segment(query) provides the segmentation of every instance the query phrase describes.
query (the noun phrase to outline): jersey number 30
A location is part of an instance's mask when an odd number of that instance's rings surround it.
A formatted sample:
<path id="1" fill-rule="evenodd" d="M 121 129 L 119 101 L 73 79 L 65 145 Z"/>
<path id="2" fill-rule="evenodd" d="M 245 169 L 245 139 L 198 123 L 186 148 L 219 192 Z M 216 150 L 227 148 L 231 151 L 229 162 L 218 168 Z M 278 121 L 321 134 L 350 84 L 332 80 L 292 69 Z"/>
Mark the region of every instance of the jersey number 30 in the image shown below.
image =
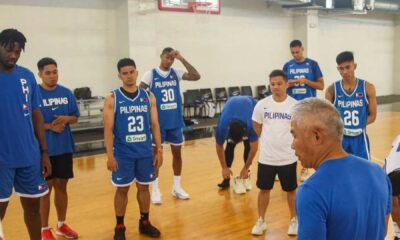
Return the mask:
<path id="1" fill-rule="evenodd" d="M 162 101 L 165 102 L 173 102 L 175 100 L 174 97 L 174 89 L 162 89 L 161 92 L 163 94 Z"/>
<path id="2" fill-rule="evenodd" d="M 358 115 L 360 113 L 357 111 L 351 111 L 347 110 L 345 111 L 344 112 L 344 125 L 347 126 L 358 126 L 359 124 L 359 119 Z"/>
<path id="3" fill-rule="evenodd" d="M 144 127 L 144 121 L 143 116 L 131 116 L 129 117 L 128 118 L 128 131 L 131 132 L 139 132 L 143 131 Z"/>

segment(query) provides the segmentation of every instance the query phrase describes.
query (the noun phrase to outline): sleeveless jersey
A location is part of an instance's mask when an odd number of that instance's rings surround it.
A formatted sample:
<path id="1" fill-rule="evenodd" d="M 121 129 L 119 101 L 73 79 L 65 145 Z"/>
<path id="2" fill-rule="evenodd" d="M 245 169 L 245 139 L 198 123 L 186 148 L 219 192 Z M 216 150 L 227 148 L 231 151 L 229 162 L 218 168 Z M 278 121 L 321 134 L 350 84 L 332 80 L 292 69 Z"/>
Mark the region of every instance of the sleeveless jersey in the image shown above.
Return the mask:
<path id="1" fill-rule="evenodd" d="M 114 91 L 115 108 L 114 127 L 114 155 L 119 156 L 133 158 L 140 158 L 147 157 L 152 155 L 152 144 L 150 124 L 150 98 L 145 89 L 138 89 L 138 94 L 133 100 L 125 96 L 119 88 Z"/>
<path id="2" fill-rule="evenodd" d="M 336 81 L 334 85 L 334 105 L 339 112 L 343 121 L 344 125 L 344 136 L 358 136 L 363 133 L 367 124 L 368 114 L 368 102 L 366 94 L 365 81 L 357 78 L 357 84 L 353 92 L 349 94 L 343 89 L 342 80 Z"/>
<path id="3" fill-rule="evenodd" d="M 182 108 L 182 102 L 180 93 L 180 89 L 179 80 L 178 76 L 172 67 L 169 74 L 165 77 L 162 75 L 155 69 L 152 70 L 152 80 L 150 86 L 149 85 L 150 90 L 154 95 L 156 99 L 157 103 L 158 116 L 159 120 L 160 128 L 164 130 L 171 129 L 182 128 L 184 125 L 183 121 Z"/>
<path id="4" fill-rule="evenodd" d="M 287 75 L 287 79 L 292 79 L 305 78 L 309 80 L 314 81 L 322 77 L 322 73 L 317 62 L 311 59 L 307 58 L 302 62 L 300 64 L 293 59 L 288 62 L 284 65 L 283 70 Z M 311 97 L 316 97 L 316 89 L 313 88 L 305 84 L 296 84 L 292 87 L 288 88 L 288 94 L 297 100 L 300 100 Z"/>

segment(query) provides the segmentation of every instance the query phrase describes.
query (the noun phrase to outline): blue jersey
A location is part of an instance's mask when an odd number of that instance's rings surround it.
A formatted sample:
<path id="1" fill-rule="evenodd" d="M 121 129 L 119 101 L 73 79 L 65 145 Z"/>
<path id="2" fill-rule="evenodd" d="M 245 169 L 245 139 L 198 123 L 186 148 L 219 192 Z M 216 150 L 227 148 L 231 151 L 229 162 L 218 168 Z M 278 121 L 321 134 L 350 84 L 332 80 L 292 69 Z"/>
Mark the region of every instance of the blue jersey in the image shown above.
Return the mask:
<path id="1" fill-rule="evenodd" d="M 343 88 L 342 82 L 341 80 L 334 82 L 334 100 L 333 104 L 339 112 L 342 119 L 344 123 L 344 136 L 358 136 L 362 134 L 366 128 L 368 116 L 368 100 L 366 94 L 365 81 L 357 78 L 357 84 L 353 92 L 349 95 Z"/>
<path id="2" fill-rule="evenodd" d="M 325 239 L 329 240 L 344 239 L 356 239 L 383 240 L 385 237 L 385 216 L 391 212 L 392 201 L 390 180 L 381 167 L 376 164 L 354 156 L 350 155 L 343 158 L 325 161 L 319 167 L 316 172 L 299 187 L 296 198 L 296 209 L 299 223 L 298 236 L 298 240 L 309 239 Z"/>
<path id="3" fill-rule="evenodd" d="M 115 108 L 114 127 L 114 154 L 119 157 L 140 158 L 152 156 L 152 143 L 150 125 L 150 98 L 145 89 L 138 89 L 138 94 L 133 100 L 125 96 L 119 88 L 114 91 Z"/>
<path id="4" fill-rule="evenodd" d="M 150 90 L 154 95 L 156 99 L 157 103 L 157 108 L 160 128 L 164 130 L 171 129 L 182 128 L 184 125 L 183 121 L 182 108 L 182 102 L 180 92 L 180 87 L 179 83 L 180 79 L 173 68 L 171 68 L 169 74 L 165 77 L 161 74 L 155 69 L 152 70 L 152 80 L 149 86 Z"/>
<path id="5" fill-rule="evenodd" d="M 25 167 L 40 164 L 40 147 L 34 132 L 34 128 L 32 120 L 32 111 L 40 106 L 40 93 L 33 73 L 29 70 L 23 67 L 16 65 L 12 72 L 0 72 L 0 143 L 0 168 L 14 168 Z"/>
<path id="6" fill-rule="evenodd" d="M 71 91 L 67 88 L 58 84 L 55 89 L 49 91 L 41 87 L 39 88 L 41 93 L 42 99 L 41 111 L 44 119 L 44 123 L 52 123 L 56 119 L 55 115 L 74 116 L 79 117 L 80 115 L 76 100 L 74 96 Z M 74 143 L 69 123 L 65 127 L 63 132 L 59 133 L 54 132 L 50 130 L 46 130 L 46 140 L 48 152 L 50 156 L 54 156 L 63 154 L 68 153 L 73 153 L 75 149 Z"/>
<path id="7" fill-rule="evenodd" d="M 253 128 L 252 115 L 256 102 L 252 97 L 246 96 L 233 96 L 235 97 L 230 97 L 224 106 L 223 110 L 217 124 L 215 136 L 217 144 L 222 145 L 228 137 L 228 133 L 230 124 L 234 121 L 239 121 L 243 123 L 246 128 L 246 136 L 251 143 L 259 139 Z"/>
<path id="8" fill-rule="evenodd" d="M 311 59 L 307 58 L 302 62 L 300 64 L 293 59 L 288 62 L 284 65 L 283 70 L 286 73 L 289 80 L 301 78 L 305 78 L 312 81 L 316 81 L 323 76 L 319 66 L 317 62 Z M 300 100 L 311 97 L 316 97 L 316 89 L 313 88 L 305 84 L 296 84 L 292 87 L 288 88 L 288 94 L 297 100 Z"/>

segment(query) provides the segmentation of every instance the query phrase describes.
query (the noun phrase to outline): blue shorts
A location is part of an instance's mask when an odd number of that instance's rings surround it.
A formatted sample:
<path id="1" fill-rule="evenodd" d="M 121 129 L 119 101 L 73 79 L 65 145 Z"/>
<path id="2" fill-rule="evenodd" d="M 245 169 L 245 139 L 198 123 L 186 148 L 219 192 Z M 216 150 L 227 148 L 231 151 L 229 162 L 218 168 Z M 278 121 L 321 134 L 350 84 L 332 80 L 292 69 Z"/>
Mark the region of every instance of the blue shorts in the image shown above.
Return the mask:
<path id="1" fill-rule="evenodd" d="M 370 160 L 370 153 L 369 140 L 367 134 L 364 132 L 358 136 L 352 137 L 354 136 L 343 136 L 342 145 L 344 149 L 346 152 L 362 158 Z"/>
<path id="2" fill-rule="evenodd" d="M 18 196 L 30 198 L 37 198 L 46 195 L 48 192 L 48 187 L 44 178 L 41 173 L 41 168 L 40 164 L 32 166 L 19 168 L 4 168 L 0 169 L 0 202 L 8 202 L 12 194 L 13 186 L 15 189 L 15 191 Z"/>
<path id="3" fill-rule="evenodd" d="M 116 172 L 112 172 L 112 182 L 114 186 L 120 187 L 124 187 L 129 186 L 135 182 L 135 181 L 141 184 L 149 184 L 153 182 L 156 178 L 155 169 L 153 165 L 153 156 L 142 158 L 135 158 L 121 157 L 115 156 L 116 160 L 118 163 L 118 169 Z"/>
<path id="4" fill-rule="evenodd" d="M 183 138 L 183 128 L 178 128 L 174 129 L 166 129 L 168 130 L 161 129 L 161 142 L 164 143 L 168 143 L 174 145 L 182 145 L 184 141 Z"/>

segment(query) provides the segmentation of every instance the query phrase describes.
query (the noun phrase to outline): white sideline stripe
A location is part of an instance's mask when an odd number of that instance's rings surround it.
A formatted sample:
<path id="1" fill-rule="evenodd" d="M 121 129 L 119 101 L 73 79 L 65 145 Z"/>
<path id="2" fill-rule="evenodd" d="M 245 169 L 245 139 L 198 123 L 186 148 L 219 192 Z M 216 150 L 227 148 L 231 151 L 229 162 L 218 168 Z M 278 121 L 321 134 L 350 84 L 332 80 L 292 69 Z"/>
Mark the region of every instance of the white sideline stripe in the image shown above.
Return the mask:
<path id="1" fill-rule="evenodd" d="M 384 162 L 384 160 L 373 156 L 371 154 L 371 159 L 375 162 L 383 164 Z"/>

